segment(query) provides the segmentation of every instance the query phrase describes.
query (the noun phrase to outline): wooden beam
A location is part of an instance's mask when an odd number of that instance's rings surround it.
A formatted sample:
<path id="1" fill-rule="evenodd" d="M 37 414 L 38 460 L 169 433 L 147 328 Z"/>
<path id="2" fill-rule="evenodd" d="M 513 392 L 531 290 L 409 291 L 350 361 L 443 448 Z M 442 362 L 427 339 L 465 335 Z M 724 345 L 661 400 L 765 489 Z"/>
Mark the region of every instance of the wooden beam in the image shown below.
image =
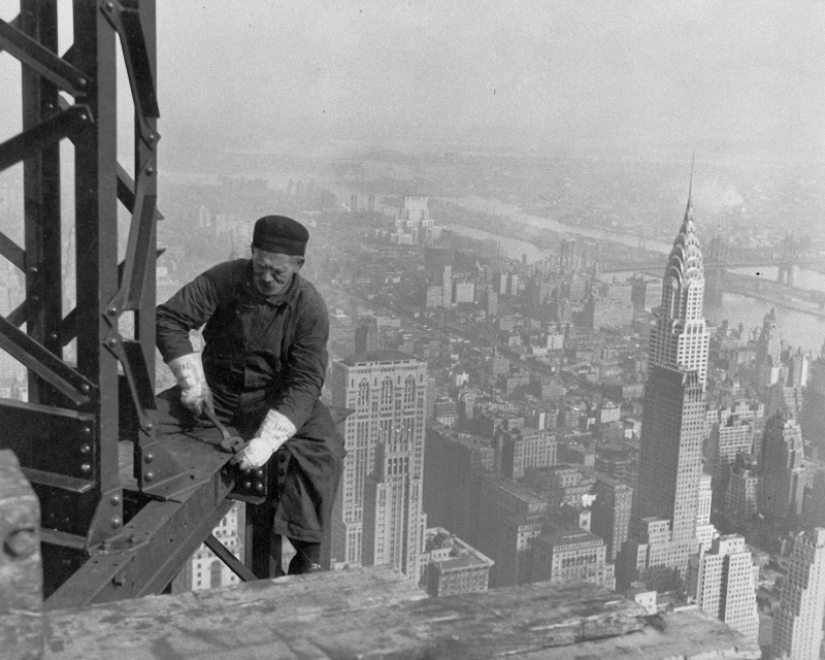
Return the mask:
<path id="1" fill-rule="evenodd" d="M 39 549 L 39 504 L 35 493 L 23 474 L 15 454 L 9 450 L 3 448 L 0 452 L 0 646 L 2 657 L 11 660 L 42 657 L 43 650 L 42 587 L 42 564 Z"/>
<path id="2" fill-rule="evenodd" d="M 760 649 L 718 621 L 695 612 L 682 613 L 651 622 L 634 602 L 590 584 L 554 585 L 542 583 L 464 595 L 430 599 L 415 586 L 387 569 L 375 568 L 295 576 L 173 596 L 159 596 L 102 605 L 78 611 L 50 611 L 46 647 L 50 649 L 49 660 L 101 660 L 116 657 L 139 657 L 144 660 L 184 660 L 261 658 L 338 660 L 361 657 L 373 660 L 408 658 L 463 660 L 506 657 L 521 660 L 565 660 L 625 657 L 637 660 L 692 659 L 757 660 Z"/>

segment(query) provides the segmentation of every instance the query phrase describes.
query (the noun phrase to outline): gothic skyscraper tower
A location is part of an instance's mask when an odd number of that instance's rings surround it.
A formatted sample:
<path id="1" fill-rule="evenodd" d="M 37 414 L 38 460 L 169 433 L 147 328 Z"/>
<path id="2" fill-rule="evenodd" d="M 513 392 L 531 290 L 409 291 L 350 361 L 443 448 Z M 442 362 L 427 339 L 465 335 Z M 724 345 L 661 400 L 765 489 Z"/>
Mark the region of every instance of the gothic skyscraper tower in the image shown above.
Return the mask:
<path id="1" fill-rule="evenodd" d="M 705 381 L 707 369 L 709 337 L 703 313 L 704 282 L 703 259 L 694 221 L 690 192 L 684 218 L 669 255 L 664 275 L 661 307 L 650 340 L 648 367 L 644 398 L 637 488 L 634 498 L 632 557 L 628 578 L 645 580 L 655 585 L 663 585 L 662 576 L 672 576 L 674 569 L 683 576 L 688 558 L 697 548 L 697 510 L 699 486 L 702 470 L 702 450 L 705 410 Z"/>
<path id="2" fill-rule="evenodd" d="M 696 370 L 703 389 L 706 380 L 709 337 L 703 313 L 703 306 L 705 282 L 702 253 L 694 221 L 690 191 L 682 225 L 671 250 L 664 275 L 661 308 L 656 325 L 651 335 L 649 355 L 649 364 L 668 366 L 689 371 Z"/>

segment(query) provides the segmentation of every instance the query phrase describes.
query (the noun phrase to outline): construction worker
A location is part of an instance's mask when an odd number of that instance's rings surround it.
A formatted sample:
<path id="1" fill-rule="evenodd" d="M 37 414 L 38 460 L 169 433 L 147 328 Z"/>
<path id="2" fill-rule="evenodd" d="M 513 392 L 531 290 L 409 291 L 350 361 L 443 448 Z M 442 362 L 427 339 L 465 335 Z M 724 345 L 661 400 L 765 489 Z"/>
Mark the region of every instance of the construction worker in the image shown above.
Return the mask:
<path id="1" fill-rule="evenodd" d="M 328 315 L 324 301 L 314 286 L 300 275 L 309 234 L 304 226 L 288 217 L 274 215 L 260 218 L 254 227 L 250 258 L 220 263 L 200 275 L 157 308 L 157 346 L 179 385 L 159 395 L 159 415 L 164 401 L 170 415 L 184 424 L 197 424 L 207 407 L 250 442 L 236 458 L 241 470 L 259 468 L 268 463 L 273 493 L 270 499 L 272 532 L 288 537 L 297 553 L 288 566 L 290 574 L 320 571 L 320 550 L 323 532 L 328 525 L 342 467 L 344 445 L 326 406 L 319 400 L 327 366 Z M 202 326 L 205 343 L 202 354 L 194 351 L 188 332 Z"/>

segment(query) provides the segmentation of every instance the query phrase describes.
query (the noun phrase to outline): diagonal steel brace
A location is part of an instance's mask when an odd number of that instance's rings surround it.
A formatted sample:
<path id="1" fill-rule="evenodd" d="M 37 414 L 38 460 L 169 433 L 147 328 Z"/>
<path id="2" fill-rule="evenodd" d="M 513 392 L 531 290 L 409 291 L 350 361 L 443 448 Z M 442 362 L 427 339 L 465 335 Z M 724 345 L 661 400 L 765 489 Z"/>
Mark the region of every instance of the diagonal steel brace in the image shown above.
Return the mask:
<path id="1" fill-rule="evenodd" d="M 19 134 L 0 144 L 0 171 L 7 169 L 17 163 L 37 153 L 47 146 L 66 137 L 71 137 L 77 134 L 94 122 L 90 109 L 86 106 L 81 104 L 76 104 L 24 132 Z"/>
<path id="2" fill-rule="evenodd" d="M 95 386 L 81 374 L 66 364 L 38 342 L 20 330 L 0 315 L 0 347 L 51 385 L 68 397 L 78 405 L 87 404 Z"/>
<path id="3" fill-rule="evenodd" d="M 12 24 L 0 19 L 0 48 L 4 50 L 54 84 L 76 97 L 84 95 L 87 91 L 91 84 L 90 78 L 71 64 L 54 53 L 34 39 L 19 30 Z"/>
<path id="4" fill-rule="evenodd" d="M 109 23 L 119 35 L 124 59 L 134 102 L 140 137 L 150 148 L 159 137 L 156 131 L 148 124 L 147 119 L 160 117 L 155 84 L 149 58 L 149 54 L 143 32 L 137 0 L 100 0 L 101 10 Z"/>

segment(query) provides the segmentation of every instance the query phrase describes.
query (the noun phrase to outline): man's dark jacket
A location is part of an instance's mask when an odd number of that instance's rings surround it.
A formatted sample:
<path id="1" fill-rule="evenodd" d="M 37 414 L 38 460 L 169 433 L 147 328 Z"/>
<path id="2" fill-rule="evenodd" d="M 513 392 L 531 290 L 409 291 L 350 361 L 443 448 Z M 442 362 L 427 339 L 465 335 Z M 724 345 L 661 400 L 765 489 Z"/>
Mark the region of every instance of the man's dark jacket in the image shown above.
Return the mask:
<path id="1" fill-rule="evenodd" d="M 228 420 L 239 428 L 258 426 L 267 409 L 274 408 L 290 419 L 298 431 L 284 447 L 291 463 L 301 471 L 298 485 L 303 489 L 309 485 L 309 493 L 289 493 L 289 483 L 282 487 L 281 501 L 321 497 L 318 493 L 330 485 L 321 482 L 330 477 L 326 456 L 339 468 L 344 446 L 327 410 L 319 400 L 326 370 L 329 321 L 325 303 L 315 287 L 297 273 L 284 292 L 268 297 L 259 292 L 253 281 L 251 260 L 240 259 L 217 265 L 200 275 L 157 308 L 157 344 L 165 363 L 193 351 L 188 331 L 203 327 L 204 347 L 202 357 L 207 382 L 218 400 L 238 402 Z M 290 513 L 282 506 L 276 517 L 276 532 L 309 541 L 317 536 L 315 528 L 327 520 L 307 521 L 297 512 Z M 247 416 L 244 401 L 260 402 L 266 400 L 266 407 L 252 406 Z M 318 502 L 292 502 L 301 510 Z M 289 519 L 278 529 L 278 514 Z M 324 465 L 315 465 L 321 459 Z"/>

